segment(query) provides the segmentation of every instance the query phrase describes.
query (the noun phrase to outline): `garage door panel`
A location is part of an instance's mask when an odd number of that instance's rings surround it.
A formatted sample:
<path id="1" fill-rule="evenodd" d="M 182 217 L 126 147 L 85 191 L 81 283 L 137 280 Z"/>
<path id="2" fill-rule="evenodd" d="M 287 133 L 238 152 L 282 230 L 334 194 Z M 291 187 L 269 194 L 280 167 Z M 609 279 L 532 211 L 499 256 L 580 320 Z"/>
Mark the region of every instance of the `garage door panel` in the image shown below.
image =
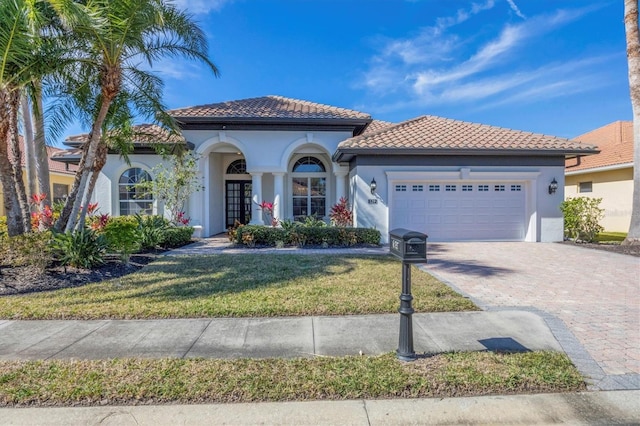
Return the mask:
<path id="1" fill-rule="evenodd" d="M 525 187 L 521 184 L 508 184 L 460 182 L 442 182 L 436 183 L 424 182 L 416 183 L 406 183 L 407 190 L 393 192 L 392 212 L 390 212 L 391 228 L 402 227 L 426 233 L 431 241 L 484 240 L 523 240 L 525 236 Z M 414 190 L 422 185 L 423 191 Z"/>

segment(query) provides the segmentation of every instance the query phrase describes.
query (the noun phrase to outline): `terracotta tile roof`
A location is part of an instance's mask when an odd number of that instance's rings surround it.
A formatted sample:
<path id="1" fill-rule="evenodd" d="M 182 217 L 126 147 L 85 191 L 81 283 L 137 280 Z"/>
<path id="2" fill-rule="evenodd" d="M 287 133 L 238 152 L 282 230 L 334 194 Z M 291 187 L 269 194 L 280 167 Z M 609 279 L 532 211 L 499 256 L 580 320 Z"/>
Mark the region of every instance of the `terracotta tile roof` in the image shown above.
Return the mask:
<path id="1" fill-rule="evenodd" d="M 392 150 L 464 151 L 503 151 L 532 151 L 585 152 L 596 151 L 595 146 L 583 144 L 572 140 L 551 136 L 474 123 L 466 122 L 433 116 L 421 116 L 371 133 L 367 133 L 346 140 L 340 143 L 337 150 L 364 150 L 373 149 L 382 151 L 386 149 Z"/>
<path id="2" fill-rule="evenodd" d="M 171 133 L 165 129 L 155 124 L 142 124 L 133 126 L 134 132 L 134 144 L 142 145 L 146 145 L 154 143 L 164 143 L 181 144 L 186 142 L 183 136 L 179 134 Z M 71 146 L 78 146 L 83 144 L 88 141 L 88 133 L 66 137 L 64 144 Z"/>
<path id="3" fill-rule="evenodd" d="M 379 120 L 373 120 L 366 128 L 362 134 L 363 135 L 374 133 L 387 128 L 395 125 L 396 124 L 390 122 Z"/>
<path id="4" fill-rule="evenodd" d="M 357 119 L 369 120 L 371 115 L 353 110 L 284 97 L 271 95 L 267 96 L 181 108 L 168 111 L 170 115 L 176 118 L 209 118 L 232 119 Z"/>
<path id="5" fill-rule="evenodd" d="M 53 157 L 64 154 L 68 151 L 66 150 L 49 146 L 46 147 L 49 167 L 49 171 L 51 172 L 74 175 L 77 169 L 76 165 L 69 165 L 68 170 L 66 165 L 54 160 Z M 21 165 L 24 169 L 25 165 L 24 141 L 22 136 L 20 136 Z"/>
<path id="6" fill-rule="evenodd" d="M 567 159 L 566 164 L 566 172 L 571 172 L 630 163 L 633 163 L 634 146 L 633 133 L 633 121 L 617 121 L 604 126 L 579 136 L 574 139 L 581 142 L 596 144 L 600 150 L 600 154 L 577 158 Z"/>

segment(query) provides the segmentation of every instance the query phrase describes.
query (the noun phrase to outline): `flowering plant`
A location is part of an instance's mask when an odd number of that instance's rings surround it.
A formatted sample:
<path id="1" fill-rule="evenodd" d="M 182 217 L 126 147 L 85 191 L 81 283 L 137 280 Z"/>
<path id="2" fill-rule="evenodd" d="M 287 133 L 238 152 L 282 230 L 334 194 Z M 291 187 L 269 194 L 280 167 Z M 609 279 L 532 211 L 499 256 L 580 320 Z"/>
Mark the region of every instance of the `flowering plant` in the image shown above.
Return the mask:
<path id="1" fill-rule="evenodd" d="M 258 204 L 259 208 L 265 213 L 272 227 L 276 227 L 279 223 L 279 221 L 277 218 L 273 216 L 274 207 L 275 203 L 268 202 L 263 200 L 263 202 Z"/>
<path id="2" fill-rule="evenodd" d="M 338 203 L 333 206 L 332 207 L 329 215 L 332 223 L 336 226 L 343 227 L 348 227 L 352 226 L 353 220 L 353 215 L 352 211 L 348 208 L 348 201 L 345 197 L 341 197 Z"/>
<path id="3" fill-rule="evenodd" d="M 191 219 L 185 215 L 187 214 L 183 211 L 179 211 L 176 215 L 175 221 L 176 225 L 181 225 L 185 226 L 189 224 L 190 220 Z"/>
<path id="4" fill-rule="evenodd" d="M 32 195 L 31 199 L 31 203 L 34 207 L 36 211 L 31 213 L 31 222 L 33 230 L 43 230 L 50 229 L 53 224 L 53 212 L 50 206 L 46 205 L 42 206 L 43 201 L 46 199 L 46 194 L 36 194 Z"/>

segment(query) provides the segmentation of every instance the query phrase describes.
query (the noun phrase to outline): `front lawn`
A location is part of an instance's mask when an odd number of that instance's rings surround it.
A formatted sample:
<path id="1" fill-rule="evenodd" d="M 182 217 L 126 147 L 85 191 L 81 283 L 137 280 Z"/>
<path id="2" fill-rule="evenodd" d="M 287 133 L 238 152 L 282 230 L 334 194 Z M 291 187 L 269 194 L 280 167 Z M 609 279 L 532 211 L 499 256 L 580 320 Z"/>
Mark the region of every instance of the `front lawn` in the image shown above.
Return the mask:
<path id="1" fill-rule="evenodd" d="M 0 362 L 0 405 L 77 405 L 187 403 L 224 403 L 235 402 L 412 397 L 444 397 L 476 395 L 548 392 L 571 392 L 585 389 L 583 378 L 564 354 L 549 352 L 535 352 L 508 354 L 477 352 L 444 354 L 420 359 L 409 363 L 399 361 L 391 354 L 374 357 L 355 357 L 299 359 L 250 359 L 228 360 L 192 359 L 120 359 L 96 361 L 60 361 Z"/>
<path id="2" fill-rule="evenodd" d="M 247 254 L 242 256 L 221 254 L 208 256 L 165 257 L 130 275 L 96 284 L 47 292 L 0 297 L 0 319 L 128 319 L 324 315 L 395 313 L 399 305 L 398 297 L 401 289 L 401 263 L 389 256 L 286 255 Z M 412 287 L 416 312 L 432 312 L 478 310 L 475 305 L 426 273 L 413 268 Z"/>

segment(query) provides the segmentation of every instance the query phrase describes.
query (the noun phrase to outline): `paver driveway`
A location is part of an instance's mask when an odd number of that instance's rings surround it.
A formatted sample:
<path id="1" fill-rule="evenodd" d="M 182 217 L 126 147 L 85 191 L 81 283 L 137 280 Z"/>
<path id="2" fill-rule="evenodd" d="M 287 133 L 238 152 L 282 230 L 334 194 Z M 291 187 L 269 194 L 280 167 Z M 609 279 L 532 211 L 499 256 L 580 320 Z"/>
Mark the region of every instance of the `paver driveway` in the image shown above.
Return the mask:
<path id="1" fill-rule="evenodd" d="M 516 307 L 548 313 L 547 322 L 562 321 L 590 356 L 584 356 L 583 348 L 564 348 L 578 367 L 593 378 L 595 386 L 602 388 L 640 388 L 640 258 L 556 243 L 524 243 L 486 242 L 482 243 L 429 243 L 428 248 L 428 264 L 424 268 L 470 297 L 484 309 L 498 309 L 506 307 Z M 561 344 L 571 346 L 571 340 L 562 335 L 564 326 L 551 326 Z"/>

